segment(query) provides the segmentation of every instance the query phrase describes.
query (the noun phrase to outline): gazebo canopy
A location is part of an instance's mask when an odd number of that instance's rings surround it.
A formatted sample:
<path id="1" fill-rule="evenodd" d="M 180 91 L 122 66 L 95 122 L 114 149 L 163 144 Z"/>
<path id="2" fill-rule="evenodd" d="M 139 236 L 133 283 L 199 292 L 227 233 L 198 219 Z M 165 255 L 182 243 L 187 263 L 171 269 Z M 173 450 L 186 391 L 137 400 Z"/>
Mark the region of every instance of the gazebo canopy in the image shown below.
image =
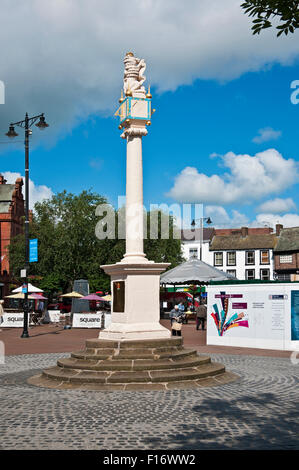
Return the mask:
<path id="1" fill-rule="evenodd" d="M 28 293 L 41 293 L 44 291 L 34 286 L 30 283 L 28 283 Z M 11 291 L 14 293 L 17 293 L 22 292 L 22 287 L 24 286 L 21 286 Z"/>
<path id="2" fill-rule="evenodd" d="M 204 262 L 195 258 L 185 262 L 161 275 L 160 280 L 160 284 L 171 284 L 175 285 L 180 284 L 206 284 L 212 281 L 221 281 L 233 279 L 237 279 L 235 277 L 220 270 Z"/>

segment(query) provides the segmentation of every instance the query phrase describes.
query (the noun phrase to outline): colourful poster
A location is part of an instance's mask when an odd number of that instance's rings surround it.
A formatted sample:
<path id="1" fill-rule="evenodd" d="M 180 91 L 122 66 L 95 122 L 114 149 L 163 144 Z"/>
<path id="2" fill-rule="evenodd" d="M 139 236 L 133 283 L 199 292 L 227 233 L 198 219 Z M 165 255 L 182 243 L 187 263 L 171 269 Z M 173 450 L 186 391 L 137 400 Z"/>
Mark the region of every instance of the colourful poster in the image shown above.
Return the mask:
<path id="1" fill-rule="evenodd" d="M 211 314 L 214 320 L 217 330 L 219 336 L 223 336 L 226 331 L 232 328 L 237 327 L 249 327 L 248 320 L 245 318 L 247 313 L 243 311 L 235 312 L 233 311 L 242 309 L 246 311 L 247 307 L 247 303 L 237 302 L 239 303 L 233 303 L 231 308 L 229 304 L 230 299 L 238 298 L 242 298 L 243 295 L 226 294 L 225 292 L 220 292 L 220 295 L 215 294 L 215 298 L 220 299 L 220 305 L 216 303 L 212 306 L 214 311 Z"/>

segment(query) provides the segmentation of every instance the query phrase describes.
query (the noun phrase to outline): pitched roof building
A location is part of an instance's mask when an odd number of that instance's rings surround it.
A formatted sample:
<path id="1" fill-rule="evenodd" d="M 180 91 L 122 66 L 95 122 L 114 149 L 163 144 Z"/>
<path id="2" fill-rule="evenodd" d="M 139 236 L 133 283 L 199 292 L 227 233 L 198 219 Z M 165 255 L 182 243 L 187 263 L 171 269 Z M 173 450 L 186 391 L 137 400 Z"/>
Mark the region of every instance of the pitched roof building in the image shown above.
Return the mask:
<path id="1" fill-rule="evenodd" d="M 276 246 L 274 250 L 275 262 L 275 269 L 278 279 L 287 281 L 292 280 L 297 280 L 297 276 L 299 279 L 299 227 L 291 227 L 289 228 L 282 229 Z"/>
<path id="2" fill-rule="evenodd" d="M 0 252 L 1 256 L 0 275 L 0 298 L 2 298 L 9 293 L 10 272 L 9 257 L 9 253 L 8 249 L 12 238 L 23 232 L 24 222 L 24 200 L 22 192 L 23 181 L 22 178 L 17 178 L 14 184 L 8 184 L 1 173 L 0 175 Z"/>
<path id="3" fill-rule="evenodd" d="M 272 230 L 268 228 L 258 228 L 252 229 L 245 227 L 239 229 L 217 230 L 210 244 L 210 251 L 213 252 L 213 259 L 212 263 L 215 267 L 219 268 L 241 280 L 259 279 L 264 280 L 273 279 L 274 275 L 273 250 L 277 242 L 278 233 L 272 233 Z"/>
<path id="4" fill-rule="evenodd" d="M 182 250 L 184 258 L 187 260 L 195 258 L 209 263 L 210 254 L 209 251 L 209 244 L 215 233 L 215 229 L 203 227 L 202 229 L 183 229 L 181 232 Z"/>

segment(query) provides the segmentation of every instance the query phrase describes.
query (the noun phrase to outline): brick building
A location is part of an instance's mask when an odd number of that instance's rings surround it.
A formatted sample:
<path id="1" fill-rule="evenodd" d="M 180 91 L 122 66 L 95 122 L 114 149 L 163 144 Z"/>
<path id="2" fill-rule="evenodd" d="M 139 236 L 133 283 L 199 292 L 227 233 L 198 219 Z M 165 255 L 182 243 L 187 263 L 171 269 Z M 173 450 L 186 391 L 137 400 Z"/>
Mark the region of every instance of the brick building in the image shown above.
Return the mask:
<path id="1" fill-rule="evenodd" d="M 277 244 L 274 250 L 274 260 L 276 276 L 278 280 L 288 281 L 295 280 L 298 275 L 299 278 L 299 227 L 292 227 L 281 229 Z"/>
<path id="2" fill-rule="evenodd" d="M 4 296 L 9 294 L 9 284 L 11 279 L 10 274 L 9 257 L 9 253 L 8 249 L 12 238 L 23 232 L 24 224 L 24 200 L 22 192 L 23 181 L 22 178 L 17 178 L 14 184 L 8 184 L 2 175 L 0 175 L 0 251 L 1 255 L 0 276 L 0 298 L 4 298 Z"/>

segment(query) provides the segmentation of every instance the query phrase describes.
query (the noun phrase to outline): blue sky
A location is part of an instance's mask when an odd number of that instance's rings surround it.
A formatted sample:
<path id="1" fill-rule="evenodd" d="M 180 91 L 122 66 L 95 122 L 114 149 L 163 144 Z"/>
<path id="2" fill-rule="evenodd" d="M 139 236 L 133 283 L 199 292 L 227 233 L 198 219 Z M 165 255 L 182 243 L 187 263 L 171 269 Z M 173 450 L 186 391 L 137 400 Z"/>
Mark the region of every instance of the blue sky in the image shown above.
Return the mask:
<path id="1" fill-rule="evenodd" d="M 193 56 L 179 64 L 183 51 L 168 64 L 173 78 L 167 78 L 167 67 L 161 64 L 161 56 L 138 43 L 137 55 L 146 59 L 148 81 L 152 86 L 154 114 L 148 136 L 143 139 L 144 177 L 144 202 L 147 207 L 152 203 L 204 203 L 205 215 L 211 216 L 217 226 L 263 225 L 281 222 L 287 225 L 299 225 L 298 180 L 297 176 L 299 156 L 298 136 L 299 106 L 291 103 L 291 83 L 299 78 L 299 52 L 297 32 L 292 38 L 276 39 L 274 30 L 267 31 L 257 38 L 251 36 L 249 21 L 242 15 L 243 26 L 235 25 L 240 38 L 240 48 L 234 51 L 235 41 L 225 37 L 223 50 L 218 51 L 223 38 L 219 37 L 209 56 L 199 52 L 192 45 Z M 33 182 L 33 200 L 64 190 L 76 193 L 89 188 L 107 197 L 113 205 L 117 205 L 117 196 L 125 194 L 125 142 L 120 137 L 117 119 L 113 115 L 118 106 L 119 91 L 122 85 L 123 58 L 127 50 L 118 44 L 113 54 L 90 58 L 90 63 L 96 59 L 109 69 L 112 79 L 99 83 L 103 73 L 95 69 L 92 83 L 77 86 L 81 95 L 75 93 L 78 79 L 67 81 L 67 74 L 55 87 L 49 82 L 42 88 L 43 71 L 37 72 L 38 90 L 33 83 L 26 86 L 19 102 L 15 97 L 22 86 L 22 72 L 26 78 L 30 67 L 20 69 L 18 81 L 9 81 L 9 66 L 5 68 L 3 79 L 6 87 L 6 103 L 0 106 L 0 122 L 3 135 L 10 121 L 22 119 L 24 113 L 44 112 L 51 127 L 42 134 L 37 130 L 33 132 L 30 157 L 30 177 Z M 1 172 L 9 177 L 10 173 L 24 173 L 24 153 L 21 132 L 16 145 L 5 144 L 5 135 L 0 141 Z M 241 18 L 237 2 L 229 0 L 233 17 Z M 164 10 L 157 12 L 161 26 L 165 21 Z M 66 95 L 56 89 L 64 83 Z M 181 10 L 173 10 L 173 16 L 181 14 Z M 53 67 L 62 67 L 53 59 Z M 181 70 L 189 66 L 189 75 Z M 256 52 L 260 43 L 263 54 Z M 197 55 L 200 68 L 194 65 Z M 47 41 L 43 51 L 47 58 Z M 206 9 L 200 13 L 209 13 L 207 2 Z M 67 87 L 75 89 L 73 96 Z M 228 50 L 232 56 L 225 59 Z M 262 56 L 257 62 L 255 54 Z M 36 8 L 36 2 L 32 2 L 32 8 Z M 278 56 L 272 57 L 276 49 Z M 160 2 L 146 2 L 156 5 Z M 192 18 L 185 18 L 187 24 Z"/>

